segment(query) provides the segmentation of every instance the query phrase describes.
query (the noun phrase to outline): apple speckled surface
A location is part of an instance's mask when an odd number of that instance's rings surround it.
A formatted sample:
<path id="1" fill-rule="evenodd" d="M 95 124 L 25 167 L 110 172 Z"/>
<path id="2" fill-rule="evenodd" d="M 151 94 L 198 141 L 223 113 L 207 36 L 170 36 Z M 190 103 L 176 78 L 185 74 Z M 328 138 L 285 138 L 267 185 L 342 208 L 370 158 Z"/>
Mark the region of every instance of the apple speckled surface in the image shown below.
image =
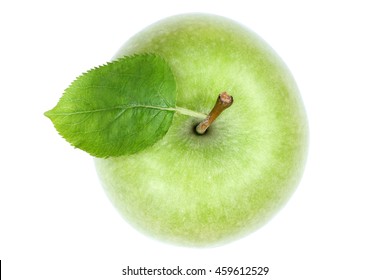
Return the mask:
<path id="1" fill-rule="evenodd" d="M 177 106 L 208 114 L 220 92 L 226 91 L 234 97 L 234 104 L 215 121 L 204 136 L 194 134 L 194 126 L 202 120 L 176 113 L 172 125 L 164 138 L 151 147 L 133 155 L 116 158 L 95 159 L 97 171 L 108 196 L 124 218 L 137 228 L 153 237 L 173 243 L 189 246 L 209 246 L 223 244 L 252 232 L 264 224 L 286 203 L 298 184 L 304 169 L 308 144 L 308 126 L 304 107 L 292 75 L 279 57 L 259 36 L 236 22 L 219 16 L 200 14 L 189 14 L 176 16 L 157 22 L 134 36 L 116 54 L 116 58 L 128 55 L 146 53 L 158 54 L 168 62 L 176 78 L 177 86 Z"/>

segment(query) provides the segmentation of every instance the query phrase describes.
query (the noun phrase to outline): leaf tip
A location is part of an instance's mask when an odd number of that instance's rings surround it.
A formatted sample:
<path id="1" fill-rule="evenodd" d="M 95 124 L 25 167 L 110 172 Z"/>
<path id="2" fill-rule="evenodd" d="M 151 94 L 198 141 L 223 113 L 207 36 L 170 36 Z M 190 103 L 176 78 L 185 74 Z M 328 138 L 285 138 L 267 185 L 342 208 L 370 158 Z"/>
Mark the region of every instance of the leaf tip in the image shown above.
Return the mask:
<path id="1" fill-rule="evenodd" d="M 43 114 L 44 116 L 50 119 L 51 119 L 51 114 L 52 108 L 51 110 L 45 111 Z"/>
<path id="2" fill-rule="evenodd" d="M 53 118 L 55 114 L 56 108 L 58 106 L 55 106 L 55 107 L 51 109 L 44 112 L 43 115 L 48 118 L 52 121 L 53 121 Z"/>

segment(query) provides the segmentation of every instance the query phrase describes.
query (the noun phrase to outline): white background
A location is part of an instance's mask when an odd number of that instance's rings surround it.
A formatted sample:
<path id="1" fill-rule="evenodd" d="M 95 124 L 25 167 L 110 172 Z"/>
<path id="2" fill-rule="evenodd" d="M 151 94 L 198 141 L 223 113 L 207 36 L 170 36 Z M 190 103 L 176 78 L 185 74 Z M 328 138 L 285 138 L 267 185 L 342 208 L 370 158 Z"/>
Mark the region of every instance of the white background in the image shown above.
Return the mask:
<path id="1" fill-rule="evenodd" d="M 121 276 L 121 268 L 144 266 L 151 268 L 172 267 L 215 269 L 219 266 L 270 266 L 271 272 L 263 279 L 390 279 L 390 179 L 389 174 L 390 160 L 390 112 L 390 9 L 386 1 L 189 1 L 80 1 L 2 1 L 0 5 L 0 132 L 0 158 L 1 162 L 0 187 L 0 255 L 3 279 L 148 279 Z M 311 128 L 310 152 L 305 173 L 300 186 L 290 201 L 272 221 L 252 235 L 222 247 L 203 249 L 182 248 L 153 240 L 137 232 L 122 219 L 105 196 L 95 173 L 92 157 L 72 148 L 59 136 L 43 112 L 53 107 L 69 83 L 83 71 L 108 61 L 120 46 L 131 36 L 148 25 L 164 17 L 184 12 L 209 12 L 232 18 L 254 30 L 270 44 L 286 62 L 296 79 L 306 106 Z M 232 279 L 237 277 L 208 277 L 187 277 L 191 279 Z M 262 279 L 242 275 L 240 279 Z"/>

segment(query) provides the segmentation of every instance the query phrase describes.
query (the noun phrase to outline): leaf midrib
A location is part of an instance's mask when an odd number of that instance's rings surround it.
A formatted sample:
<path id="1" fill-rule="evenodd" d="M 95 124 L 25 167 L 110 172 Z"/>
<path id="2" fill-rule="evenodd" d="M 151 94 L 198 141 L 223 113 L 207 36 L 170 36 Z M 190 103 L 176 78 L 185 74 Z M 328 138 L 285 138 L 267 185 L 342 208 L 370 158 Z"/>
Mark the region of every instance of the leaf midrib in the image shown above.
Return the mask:
<path id="1" fill-rule="evenodd" d="M 186 108 L 178 107 L 174 108 L 170 107 L 163 107 L 148 105 L 127 105 L 125 106 L 121 105 L 123 106 L 118 106 L 107 108 L 103 108 L 91 110 L 78 111 L 74 112 L 52 112 L 56 110 L 54 109 L 49 111 L 44 114 L 47 116 L 67 116 L 83 114 L 88 114 L 107 111 L 120 109 L 124 110 L 141 108 L 146 109 L 166 111 L 171 111 L 176 112 L 180 114 L 194 117 L 199 118 L 205 118 L 207 114 L 205 114 L 191 110 Z"/>

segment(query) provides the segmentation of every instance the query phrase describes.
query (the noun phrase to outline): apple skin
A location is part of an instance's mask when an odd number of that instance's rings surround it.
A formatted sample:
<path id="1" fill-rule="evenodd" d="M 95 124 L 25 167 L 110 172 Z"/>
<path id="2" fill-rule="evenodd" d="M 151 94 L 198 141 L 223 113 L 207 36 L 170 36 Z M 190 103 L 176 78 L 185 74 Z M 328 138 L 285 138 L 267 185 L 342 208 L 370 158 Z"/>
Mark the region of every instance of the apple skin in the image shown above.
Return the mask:
<path id="1" fill-rule="evenodd" d="M 208 114 L 220 93 L 226 91 L 234 97 L 234 104 L 220 115 L 205 134 L 201 136 L 194 133 L 194 126 L 202 120 L 177 113 L 166 136 L 151 147 L 133 155 L 115 158 L 95 159 L 97 171 L 107 195 L 125 219 L 142 232 L 161 240 L 186 246 L 214 246 L 227 243 L 251 233 L 263 225 L 283 207 L 298 185 L 304 169 L 308 144 L 308 125 L 304 107 L 294 79 L 281 59 L 259 36 L 236 22 L 216 15 L 200 14 L 183 14 L 162 20 L 148 27 L 127 41 L 114 58 L 140 53 L 155 53 L 166 59 L 173 70 L 177 84 L 177 106 Z"/>

